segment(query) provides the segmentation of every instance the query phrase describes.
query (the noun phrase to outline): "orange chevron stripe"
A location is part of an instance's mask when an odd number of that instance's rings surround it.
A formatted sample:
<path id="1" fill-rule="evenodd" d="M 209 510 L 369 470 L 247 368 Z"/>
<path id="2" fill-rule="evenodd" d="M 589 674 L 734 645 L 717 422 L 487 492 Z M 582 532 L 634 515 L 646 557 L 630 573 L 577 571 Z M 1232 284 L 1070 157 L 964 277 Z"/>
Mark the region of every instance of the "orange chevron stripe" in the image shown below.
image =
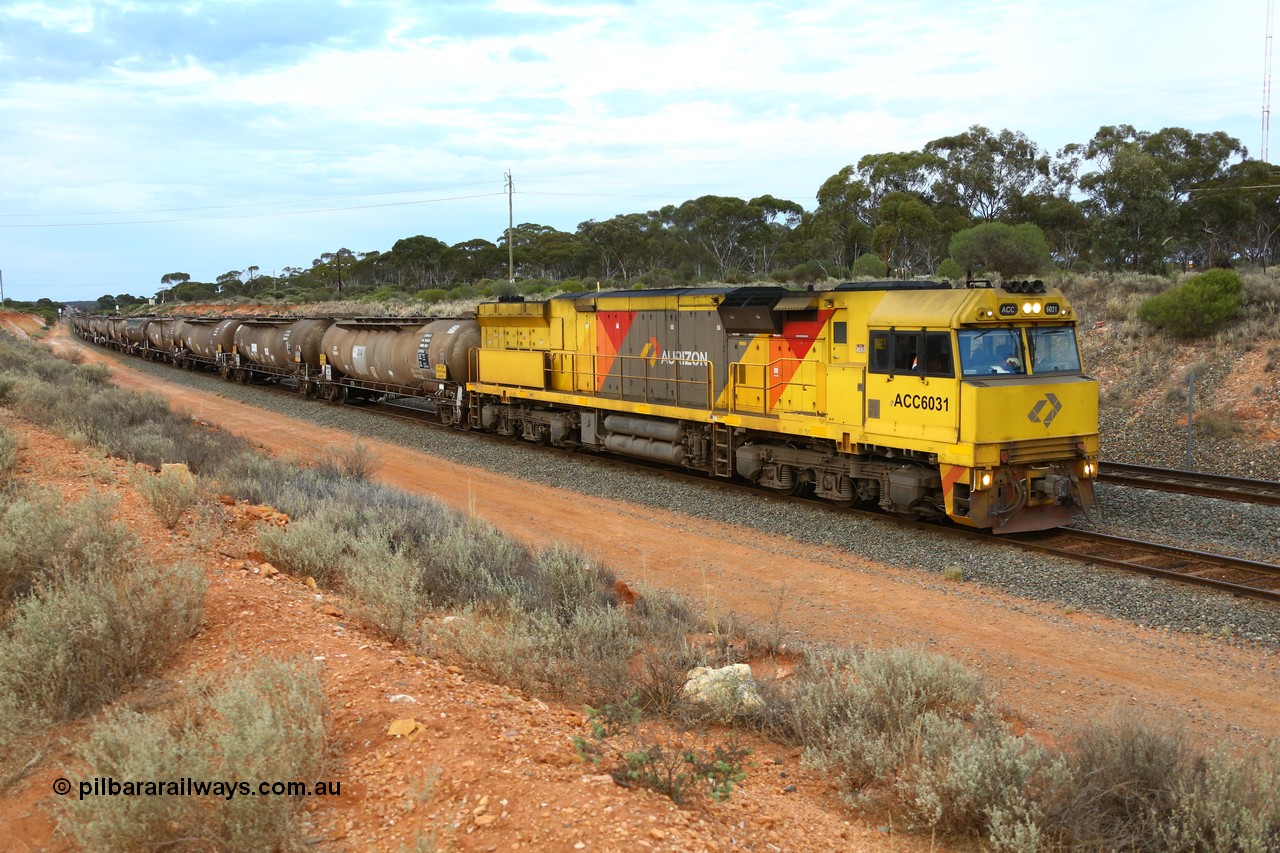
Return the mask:
<path id="1" fill-rule="evenodd" d="M 781 337 L 769 337 L 769 361 L 777 367 L 776 381 L 770 392 L 767 410 L 775 408 L 798 369 L 802 360 L 809 354 L 817 337 L 825 327 L 826 323 L 835 312 L 831 310 L 819 311 L 816 319 L 807 321 L 785 321 Z"/>
<path id="2" fill-rule="evenodd" d="M 634 311 L 605 311 L 596 313 L 597 329 L 596 343 L 597 347 L 595 370 L 596 392 L 600 391 L 613 367 L 623 342 L 633 323 L 636 315 Z"/>

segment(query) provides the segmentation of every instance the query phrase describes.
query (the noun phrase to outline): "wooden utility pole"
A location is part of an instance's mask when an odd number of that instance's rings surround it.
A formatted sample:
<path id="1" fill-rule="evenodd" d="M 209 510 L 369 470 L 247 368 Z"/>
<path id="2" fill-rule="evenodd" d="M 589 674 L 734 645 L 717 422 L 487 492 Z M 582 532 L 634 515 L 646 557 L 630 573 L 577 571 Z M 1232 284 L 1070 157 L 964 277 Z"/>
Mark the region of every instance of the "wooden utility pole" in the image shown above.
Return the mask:
<path id="1" fill-rule="evenodd" d="M 507 236 L 509 256 L 509 281 L 514 284 L 514 261 L 513 238 L 513 180 L 511 171 L 509 169 L 506 174 L 509 211 L 509 220 L 507 232 Z"/>

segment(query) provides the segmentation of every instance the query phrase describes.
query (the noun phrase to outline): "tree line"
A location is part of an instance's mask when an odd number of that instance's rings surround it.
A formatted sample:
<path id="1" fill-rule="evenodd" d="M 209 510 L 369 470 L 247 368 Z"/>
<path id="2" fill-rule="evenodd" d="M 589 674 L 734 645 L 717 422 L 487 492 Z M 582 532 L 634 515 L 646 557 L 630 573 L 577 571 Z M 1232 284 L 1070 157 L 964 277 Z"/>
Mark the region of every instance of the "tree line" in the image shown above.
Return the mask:
<path id="1" fill-rule="evenodd" d="M 573 233 L 529 222 L 513 228 L 510 239 L 517 285 L 509 283 L 507 232 L 491 240 L 478 238 L 451 245 L 426 234 L 403 238 L 386 251 L 355 252 L 345 247 L 321 254 L 307 267 L 290 267 L 267 277 L 255 266 L 226 272 L 211 282 L 197 282 L 181 271 L 162 275 L 157 302 L 276 296 L 293 299 L 408 295 L 454 297 L 602 281 L 621 287 L 686 285 L 708 280 L 802 282 L 854 275 L 955 277 L 987 273 L 1018 274 L 1052 268 L 1168 272 L 1172 269 L 1271 264 L 1280 230 L 1280 186 L 1269 163 L 1251 159 L 1239 140 L 1223 132 L 1195 133 L 1181 127 L 1142 132 L 1129 125 L 1104 126 L 1086 143 L 1071 143 L 1052 155 L 1020 132 L 973 126 L 962 133 L 933 140 L 917 151 L 870 154 L 836 172 L 818 187 L 813 210 L 769 194 L 750 199 L 710 194 L 656 210 L 581 222 Z M 101 304 L 119 304 L 122 296 L 103 296 Z"/>

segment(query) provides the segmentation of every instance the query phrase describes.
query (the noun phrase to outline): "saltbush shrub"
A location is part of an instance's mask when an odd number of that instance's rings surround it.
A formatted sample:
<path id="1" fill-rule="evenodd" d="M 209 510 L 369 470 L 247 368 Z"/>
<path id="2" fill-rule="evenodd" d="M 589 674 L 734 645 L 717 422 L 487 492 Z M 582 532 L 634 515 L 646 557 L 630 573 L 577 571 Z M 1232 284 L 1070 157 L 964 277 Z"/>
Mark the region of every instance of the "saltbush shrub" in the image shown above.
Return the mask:
<path id="1" fill-rule="evenodd" d="M 298 817 L 308 798 L 282 795 L 258 796 L 256 786 L 262 782 L 321 782 L 325 764 L 325 704 L 318 674 L 310 662 L 271 661 L 216 685 L 204 685 L 188 690 L 176 712 L 147 716 L 122 708 L 97 725 L 79 752 L 86 765 L 85 779 L 106 778 L 137 783 L 166 782 L 184 777 L 201 783 L 250 784 L 252 793 L 223 790 L 205 795 L 94 796 L 68 799 L 61 827 L 86 850 L 119 851 L 168 848 L 210 850 L 283 850 L 300 848 Z"/>
<path id="2" fill-rule="evenodd" d="M 0 615 L 12 603 L 41 586 L 55 586 L 65 578 L 98 571 L 126 570 L 131 564 L 139 546 L 136 538 L 125 526 L 111 520 L 117 501 L 105 495 L 92 495 L 78 502 L 67 504 L 62 495 L 52 490 L 25 488 L 0 507 Z"/>
<path id="3" fill-rule="evenodd" d="M 4 427 L 0 427 L 0 483 L 6 482 L 11 476 L 17 465 L 20 444 L 18 436 L 12 431 Z"/>
<path id="4" fill-rule="evenodd" d="M 0 741 L 31 724 L 46 724 L 74 718 L 109 701 L 141 674 L 152 672 L 171 659 L 200 623 L 206 582 L 200 568 L 182 564 L 161 569 L 145 562 L 124 570 L 98 569 L 66 576 L 55 583 L 44 584 L 16 604 L 0 638 Z"/>
<path id="5" fill-rule="evenodd" d="M 167 529 L 173 529 L 179 524 L 184 514 L 194 506 L 200 494 L 200 489 L 194 477 L 183 464 L 164 465 L 159 474 L 142 473 L 134 480 L 134 484 Z"/>

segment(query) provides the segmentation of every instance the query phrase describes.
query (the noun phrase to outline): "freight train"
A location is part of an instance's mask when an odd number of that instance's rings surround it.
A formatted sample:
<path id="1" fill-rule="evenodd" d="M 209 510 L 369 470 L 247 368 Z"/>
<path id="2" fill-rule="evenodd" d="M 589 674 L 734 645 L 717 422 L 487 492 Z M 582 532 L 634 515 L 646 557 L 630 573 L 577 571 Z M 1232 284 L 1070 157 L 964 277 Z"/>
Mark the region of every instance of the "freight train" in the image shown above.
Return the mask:
<path id="1" fill-rule="evenodd" d="M 1062 293 L 1038 281 L 952 285 L 929 281 L 846 283 L 821 292 L 754 286 L 573 293 L 538 301 L 507 299 L 480 304 L 472 316 L 444 318 L 73 318 L 73 329 L 88 340 L 185 367 L 215 369 L 228 380 L 281 382 L 310 397 L 336 402 L 404 396 L 417 397 L 445 425 L 517 436 L 535 443 L 637 457 L 791 494 L 804 489 L 840 505 L 874 505 L 907 518 L 940 519 L 1003 534 L 1056 527 L 1092 505 L 1098 458 L 1098 383 L 1082 372 L 1073 309 Z"/>

